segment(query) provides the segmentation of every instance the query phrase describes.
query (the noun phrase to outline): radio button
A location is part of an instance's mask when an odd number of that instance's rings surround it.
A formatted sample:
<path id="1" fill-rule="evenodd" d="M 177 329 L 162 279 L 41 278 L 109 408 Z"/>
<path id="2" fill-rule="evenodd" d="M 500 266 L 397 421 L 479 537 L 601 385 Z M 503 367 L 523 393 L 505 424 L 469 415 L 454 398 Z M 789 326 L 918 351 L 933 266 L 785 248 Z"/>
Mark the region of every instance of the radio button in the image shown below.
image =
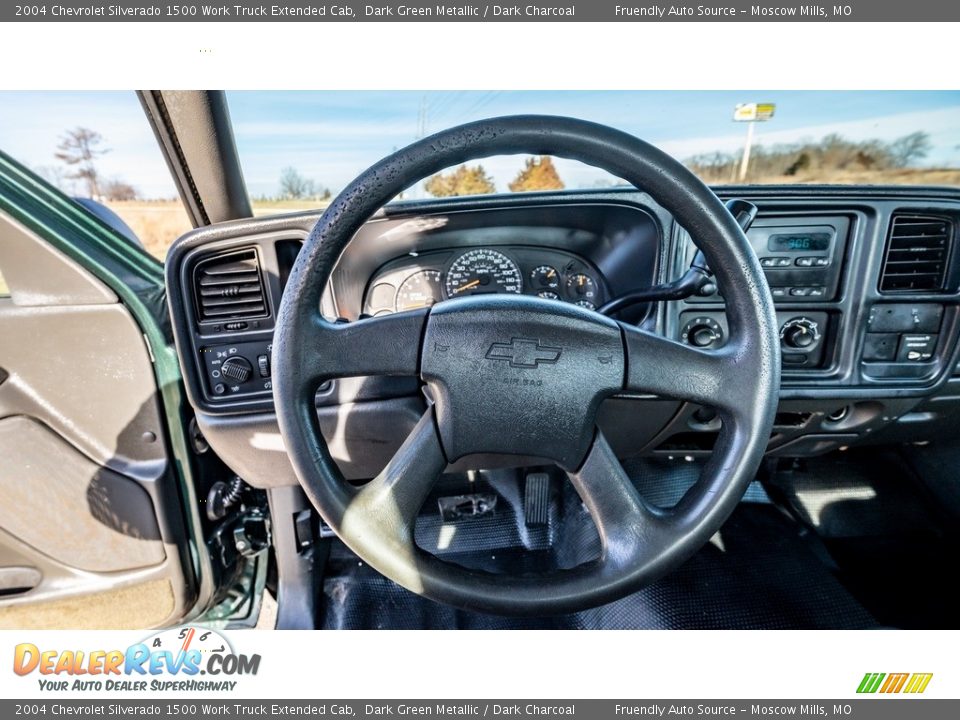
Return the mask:
<path id="1" fill-rule="evenodd" d="M 830 258 L 826 257 L 815 257 L 813 265 L 816 267 L 825 267 L 829 266 L 830 262 Z"/>
<path id="2" fill-rule="evenodd" d="M 936 334 L 910 335 L 901 335 L 899 350 L 897 361 L 918 362 L 922 362 L 931 360 L 936 346 L 938 337 Z"/>
<path id="3" fill-rule="evenodd" d="M 809 288 L 808 297 L 815 298 L 822 298 L 825 296 L 826 292 L 825 288 L 821 286 Z"/>
<path id="4" fill-rule="evenodd" d="M 811 256 L 804 256 L 796 258 L 795 265 L 799 267 L 812 267 L 814 263 L 815 258 Z"/>
<path id="5" fill-rule="evenodd" d="M 777 258 L 768 257 L 760 258 L 760 263 L 762 267 L 775 267 L 777 263 Z"/>
<path id="6" fill-rule="evenodd" d="M 783 287 L 770 287 L 771 296 L 774 298 L 783 298 L 787 296 L 789 288 Z"/>
<path id="7" fill-rule="evenodd" d="M 796 297 L 805 297 L 809 295 L 811 288 L 807 287 L 795 287 L 790 289 L 790 295 Z"/>
<path id="8" fill-rule="evenodd" d="M 793 265 L 791 258 L 787 257 L 782 257 L 780 258 L 776 258 L 776 267 L 788 267 Z"/>

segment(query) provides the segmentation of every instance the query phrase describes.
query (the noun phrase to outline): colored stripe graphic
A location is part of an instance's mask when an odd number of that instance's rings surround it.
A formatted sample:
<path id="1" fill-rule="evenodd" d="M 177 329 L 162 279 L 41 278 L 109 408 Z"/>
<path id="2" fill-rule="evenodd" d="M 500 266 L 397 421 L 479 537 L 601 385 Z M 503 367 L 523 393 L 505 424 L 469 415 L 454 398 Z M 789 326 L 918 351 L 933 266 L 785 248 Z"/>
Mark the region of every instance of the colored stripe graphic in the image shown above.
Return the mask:
<path id="1" fill-rule="evenodd" d="M 878 692 L 885 693 L 899 693 L 909 677 L 909 673 L 890 673 Z"/>
<path id="2" fill-rule="evenodd" d="M 866 673 L 856 692 L 859 693 L 875 693 L 880 686 L 880 684 L 885 677 L 885 673 Z"/>
<path id="3" fill-rule="evenodd" d="M 923 693 L 932 678 L 933 674 L 931 673 L 915 673 L 912 676 L 904 691 L 906 693 L 910 693 L 914 694 Z"/>
<path id="4" fill-rule="evenodd" d="M 871 694 L 875 693 L 890 694 L 904 693 L 909 694 L 919 694 L 924 692 L 933 677 L 933 673 L 871 673 L 867 672 L 863 677 L 856 691 L 859 694 Z"/>

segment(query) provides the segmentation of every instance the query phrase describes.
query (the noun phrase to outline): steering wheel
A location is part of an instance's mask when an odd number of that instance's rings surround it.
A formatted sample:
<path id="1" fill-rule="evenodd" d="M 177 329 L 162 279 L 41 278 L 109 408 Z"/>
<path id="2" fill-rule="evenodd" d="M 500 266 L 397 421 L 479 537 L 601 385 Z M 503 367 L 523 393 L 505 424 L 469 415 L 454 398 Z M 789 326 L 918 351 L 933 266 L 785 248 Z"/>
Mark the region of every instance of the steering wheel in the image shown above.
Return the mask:
<path id="1" fill-rule="evenodd" d="M 644 141 L 606 126 L 564 117 L 514 116 L 472 122 L 423 139 L 378 162 L 353 181 L 326 210 L 302 248 L 289 277 L 278 314 L 273 350 L 275 407 L 286 448 L 303 489 L 326 522 L 359 557 L 388 578 L 430 599 L 476 611 L 517 615 L 552 615 L 577 611 L 619 599 L 674 569 L 711 538 L 736 506 L 761 461 L 772 428 L 780 380 L 779 342 L 773 304 L 761 267 L 742 230 L 715 195 L 680 163 Z M 320 299 L 335 263 L 352 237 L 377 210 L 413 184 L 448 167 L 485 156 L 521 153 L 567 157 L 600 167 L 644 190 L 673 215 L 704 253 L 724 294 L 730 333 L 726 345 L 708 353 L 573 305 L 521 295 L 486 295 L 453 300 L 429 308 L 335 324 L 320 316 Z M 419 548 L 414 541 L 414 521 L 430 489 L 449 464 L 474 452 L 545 457 L 563 469 L 591 515 L 603 543 L 600 558 L 575 567 L 544 573 L 509 575 L 484 572 L 445 562 Z M 722 419 L 722 431 L 699 479 L 674 508 L 654 508 L 639 495 L 595 422 L 600 401 L 617 393 L 650 393 L 713 407 Z M 380 476 L 358 488 L 346 482 L 328 451 L 318 421 L 314 398 L 319 385 L 330 378 L 375 375 L 419 375 L 434 400 Z"/>

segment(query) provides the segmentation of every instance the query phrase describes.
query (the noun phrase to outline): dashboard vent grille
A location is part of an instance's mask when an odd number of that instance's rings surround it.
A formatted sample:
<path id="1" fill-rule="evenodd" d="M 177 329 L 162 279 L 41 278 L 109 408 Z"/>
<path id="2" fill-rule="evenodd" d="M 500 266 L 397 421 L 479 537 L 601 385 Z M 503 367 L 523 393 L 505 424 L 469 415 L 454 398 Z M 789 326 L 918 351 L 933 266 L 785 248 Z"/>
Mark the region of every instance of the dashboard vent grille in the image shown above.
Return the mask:
<path id="1" fill-rule="evenodd" d="M 942 218 L 902 214 L 894 216 L 891 222 L 879 287 L 881 292 L 943 291 L 947 266 L 952 243 L 953 227 L 949 220 Z"/>
<path id="2" fill-rule="evenodd" d="M 226 253 L 200 262 L 195 269 L 195 291 L 199 316 L 201 321 L 255 318 L 265 316 L 267 311 L 262 275 L 256 249 Z"/>

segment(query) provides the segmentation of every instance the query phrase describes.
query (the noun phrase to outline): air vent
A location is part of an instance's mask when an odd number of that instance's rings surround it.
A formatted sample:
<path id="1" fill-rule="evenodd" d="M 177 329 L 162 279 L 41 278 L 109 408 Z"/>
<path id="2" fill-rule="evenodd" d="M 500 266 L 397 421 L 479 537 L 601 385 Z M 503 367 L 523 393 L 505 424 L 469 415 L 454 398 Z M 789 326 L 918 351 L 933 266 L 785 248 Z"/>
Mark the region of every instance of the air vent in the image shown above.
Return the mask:
<path id="1" fill-rule="evenodd" d="M 951 221 L 943 218 L 908 215 L 901 214 L 893 217 L 890 228 L 879 287 L 880 291 L 889 293 L 906 292 L 944 291 L 947 265 L 952 243 L 953 227 Z"/>
<path id="2" fill-rule="evenodd" d="M 214 321 L 252 318 L 265 316 L 267 312 L 263 282 L 256 250 L 251 249 L 227 253 L 200 262 L 195 268 L 195 290 L 200 321 Z"/>

